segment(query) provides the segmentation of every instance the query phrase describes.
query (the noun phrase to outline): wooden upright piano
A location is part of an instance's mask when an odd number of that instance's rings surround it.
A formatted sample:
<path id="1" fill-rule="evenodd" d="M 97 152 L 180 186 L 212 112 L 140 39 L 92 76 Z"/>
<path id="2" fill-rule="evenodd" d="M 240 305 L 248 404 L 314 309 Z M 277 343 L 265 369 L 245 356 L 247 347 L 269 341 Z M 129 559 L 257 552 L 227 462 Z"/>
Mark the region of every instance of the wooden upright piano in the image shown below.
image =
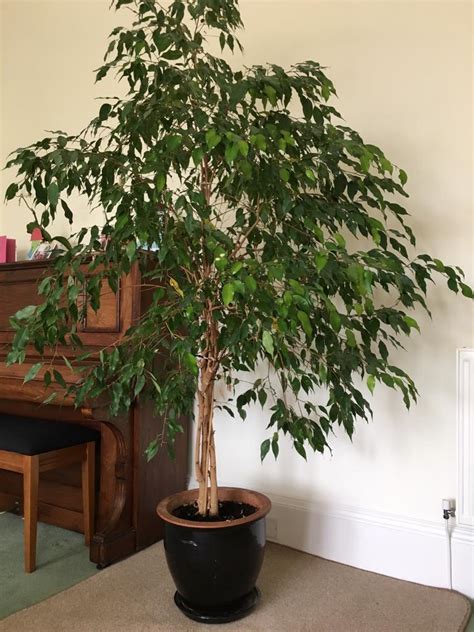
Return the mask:
<path id="1" fill-rule="evenodd" d="M 13 334 L 8 320 L 15 312 L 28 305 L 42 302 L 36 289 L 43 276 L 48 273 L 49 262 L 19 262 L 0 265 L 0 412 L 86 425 L 101 431 L 101 441 L 97 451 L 96 512 L 95 534 L 91 543 L 90 559 L 102 568 L 163 538 L 163 527 L 155 512 L 156 504 L 164 497 L 187 487 L 187 430 L 176 439 L 176 460 L 171 460 L 164 449 L 148 464 L 144 453 L 147 446 L 161 430 L 163 421 L 154 414 L 151 402 L 138 398 L 126 416 L 110 418 L 105 406 L 92 402 L 82 409 L 75 408 L 72 401 L 63 400 L 46 405 L 42 403 L 48 395 L 41 373 L 31 382 L 23 383 L 23 378 L 31 366 L 40 360 L 33 349 L 23 365 L 6 366 L 5 360 Z M 119 292 L 115 295 L 104 282 L 101 297 L 101 306 L 97 314 L 90 308 L 82 325 L 81 338 L 88 349 L 99 349 L 116 342 L 146 309 L 149 302 L 149 292 L 140 288 L 140 273 L 138 267 L 121 280 Z M 76 531 L 82 532 L 82 512 L 80 478 L 80 466 L 41 474 L 39 493 L 39 520 Z M 22 475 L 0 470 L 0 509 L 8 509 L 22 502 Z M 76 379 L 73 374 L 68 375 L 62 360 L 60 370 L 66 381 Z M 71 355 L 71 349 L 59 350 L 58 357 L 65 352 Z"/>

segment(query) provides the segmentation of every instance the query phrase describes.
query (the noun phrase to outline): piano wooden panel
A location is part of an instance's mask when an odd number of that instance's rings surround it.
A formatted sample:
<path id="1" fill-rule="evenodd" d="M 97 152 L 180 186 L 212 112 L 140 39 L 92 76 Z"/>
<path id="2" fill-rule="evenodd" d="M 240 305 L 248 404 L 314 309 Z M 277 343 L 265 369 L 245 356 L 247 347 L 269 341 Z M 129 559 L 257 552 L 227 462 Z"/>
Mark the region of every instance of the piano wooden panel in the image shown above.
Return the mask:
<path id="1" fill-rule="evenodd" d="M 0 265 L 0 413 L 11 413 L 91 426 L 101 432 L 101 440 L 97 452 L 97 471 L 96 491 L 97 503 L 95 531 L 90 550 L 91 560 L 102 567 L 126 556 L 162 538 L 163 526 L 155 511 L 157 503 L 167 495 L 187 488 L 187 431 L 177 440 L 175 461 L 171 461 L 164 451 L 148 464 L 144 455 L 145 446 L 160 432 L 162 420 L 155 415 L 150 402 L 137 400 L 127 415 L 111 418 L 102 402 L 91 402 L 81 410 L 75 408 L 72 401 L 60 396 L 47 406 L 42 403 L 52 389 L 46 389 L 40 373 L 35 380 L 23 385 L 23 379 L 30 366 L 39 360 L 37 352 L 32 348 L 24 364 L 7 367 L 4 361 L 13 335 L 8 318 L 25 305 L 40 303 L 35 287 L 49 270 L 49 262 L 21 262 Z M 151 293 L 140 289 L 140 272 L 136 266 L 122 281 L 117 296 L 105 284 L 102 290 L 100 310 L 96 313 L 89 307 L 80 337 L 91 351 L 115 343 L 147 308 Z M 82 532 L 82 512 L 79 467 L 71 466 L 64 470 L 41 474 L 39 520 Z M 21 475 L 0 470 L 0 507 L 10 507 L 21 502 Z M 61 363 L 60 369 L 67 383 L 78 378 Z M 70 349 L 57 348 L 57 356 L 67 355 L 70 361 L 74 359 Z M 55 363 L 51 353 L 42 359 Z M 182 425 L 187 429 L 187 420 L 182 420 Z"/>

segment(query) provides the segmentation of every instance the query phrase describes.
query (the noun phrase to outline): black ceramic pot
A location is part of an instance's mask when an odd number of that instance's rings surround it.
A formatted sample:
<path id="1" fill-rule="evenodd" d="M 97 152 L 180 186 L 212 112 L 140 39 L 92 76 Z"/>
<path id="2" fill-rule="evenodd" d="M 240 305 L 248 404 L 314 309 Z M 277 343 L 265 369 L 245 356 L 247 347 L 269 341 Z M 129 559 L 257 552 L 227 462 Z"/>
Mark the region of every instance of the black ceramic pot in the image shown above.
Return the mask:
<path id="1" fill-rule="evenodd" d="M 257 603 L 260 594 L 255 584 L 263 562 L 266 539 L 265 530 L 265 517 L 271 507 L 270 499 L 260 493 L 237 488 L 219 488 L 219 499 L 250 504 L 258 509 L 254 514 L 231 522 L 197 522 L 178 518 L 172 513 L 177 507 L 194 502 L 197 498 L 198 490 L 189 490 L 168 497 L 158 504 L 157 513 L 165 521 L 165 534 L 164 543 L 168 566 L 176 586 L 175 603 L 189 618 L 206 623 L 224 623 L 241 618 L 250 612 Z"/>

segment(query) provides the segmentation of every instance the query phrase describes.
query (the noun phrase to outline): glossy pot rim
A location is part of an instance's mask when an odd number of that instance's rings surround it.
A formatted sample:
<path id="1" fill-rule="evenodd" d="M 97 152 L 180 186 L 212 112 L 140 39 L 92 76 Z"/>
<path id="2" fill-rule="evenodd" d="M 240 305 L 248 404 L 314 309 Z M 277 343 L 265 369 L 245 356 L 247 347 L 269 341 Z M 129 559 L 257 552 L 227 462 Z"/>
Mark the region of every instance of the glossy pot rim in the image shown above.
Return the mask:
<path id="1" fill-rule="evenodd" d="M 239 502 L 247 503 L 257 508 L 257 511 L 250 515 L 236 520 L 228 521 L 204 522 L 188 520 L 176 517 L 172 514 L 173 510 L 182 505 L 189 504 L 197 500 L 199 489 L 193 489 L 184 491 L 168 496 L 159 503 L 156 510 L 159 517 L 167 523 L 193 529 L 214 529 L 229 528 L 241 525 L 252 523 L 266 516 L 269 512 L 271 508 L 271 502 L 269 498 L 262 493 L 251 490 L 241 488 L 225 487 L 219 487 L 219 500 L 231 500 Z"/>

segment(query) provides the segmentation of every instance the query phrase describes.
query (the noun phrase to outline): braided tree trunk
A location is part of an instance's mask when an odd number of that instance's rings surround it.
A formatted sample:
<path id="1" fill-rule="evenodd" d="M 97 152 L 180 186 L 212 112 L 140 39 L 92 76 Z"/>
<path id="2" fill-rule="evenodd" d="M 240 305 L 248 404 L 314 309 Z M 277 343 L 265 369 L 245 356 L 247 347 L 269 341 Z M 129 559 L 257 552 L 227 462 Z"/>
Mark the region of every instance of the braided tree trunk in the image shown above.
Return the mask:
<path id="1" fill-rule="evenodd" d="M 218 497 L 215 447 L 213 422 L 215 377 L 218 369 L 218 355 L 217 344 L 218 332 L 216 324 L 213 320 L 211 305 L 206 312 L 208 328 L 206 349 L 200 362 L 200 377 L 198 389 L 198 423 L 195 447 L 195 470 L 196 478 L 199 484 L 198 510 L 201 515 L 209 515 L 216 516 L 218 512 Z"/>

